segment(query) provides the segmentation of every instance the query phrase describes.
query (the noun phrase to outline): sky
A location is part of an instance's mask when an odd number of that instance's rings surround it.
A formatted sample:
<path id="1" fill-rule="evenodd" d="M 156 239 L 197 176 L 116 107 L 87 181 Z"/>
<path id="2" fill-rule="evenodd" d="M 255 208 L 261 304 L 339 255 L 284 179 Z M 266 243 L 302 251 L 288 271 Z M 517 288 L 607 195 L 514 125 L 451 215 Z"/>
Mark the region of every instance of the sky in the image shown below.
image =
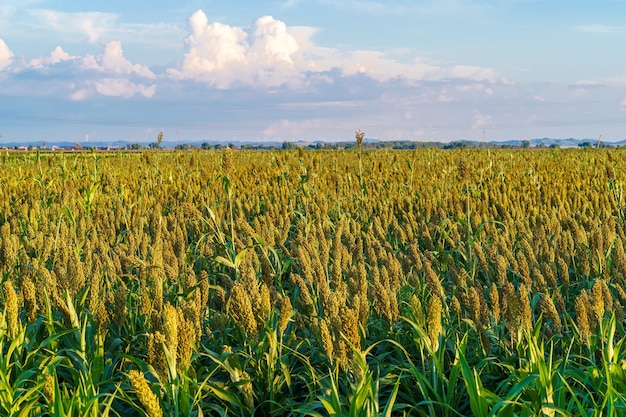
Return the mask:
<path id="1" fill-rule="evenodd" d="M 626 139 L 626 0 L 386 0 L 167 1 L 153 0 L 86 2 L 55 0 L 0 0 L 0 142 L 111 142 L 119 140 L 144 143 L 154 142 L 161 131 L 165 141 L 351 141 L 358 128 L 370 139 L 435 141 L 555 138 L 601 139 L 608 142 Z"/>

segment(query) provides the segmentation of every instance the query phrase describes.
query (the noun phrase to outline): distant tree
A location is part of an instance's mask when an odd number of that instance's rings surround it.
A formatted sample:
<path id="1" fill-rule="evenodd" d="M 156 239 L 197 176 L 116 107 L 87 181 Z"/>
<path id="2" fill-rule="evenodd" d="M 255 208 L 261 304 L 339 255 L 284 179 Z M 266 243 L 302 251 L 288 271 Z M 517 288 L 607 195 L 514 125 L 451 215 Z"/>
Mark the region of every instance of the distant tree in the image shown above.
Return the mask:
<path id="1" fill-rule="evenodd" d="M 444 145 L 443 149 L 466 149 L 468 146 L 467 142 L 463 141 L 454 141 Z"/>
<path id="2" fill-rule="evenodd" d="M 586 148 L 589 148 L 593 146 L 593 143 L 590 141 L 585 141 L 580 143 L 579 142 L 578 147 Z"/>
<path id="3" fill-rule="evenodd" d="M 530 148 L 530 141 L 528 140 L 523 140 L 521 143 L 521 147 L 524 149 L 526 149 Z"/>
<path id="4" fill-rule="evenodd" d="M 161 149 L 162 147 L 163 136 L 163 132 L 159 132 L 157 136 L 157 149 Z"/>

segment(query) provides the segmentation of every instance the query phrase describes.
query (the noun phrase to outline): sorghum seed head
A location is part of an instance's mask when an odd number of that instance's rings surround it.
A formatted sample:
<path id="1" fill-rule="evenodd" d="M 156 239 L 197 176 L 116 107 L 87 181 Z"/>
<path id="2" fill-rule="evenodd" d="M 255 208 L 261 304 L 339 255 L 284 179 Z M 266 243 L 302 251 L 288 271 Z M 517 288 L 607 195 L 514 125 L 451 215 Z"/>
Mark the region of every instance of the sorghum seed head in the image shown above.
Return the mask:
<path id="1" fill-rule="evenodd" d="M 129 373 L 129 378 L 132 385 L 140 402 L 144 407 L 147 415 L 150 417 L 162 417 L 162 410 L 158 398 L 151 390 L 149 384 L 144 375 L 136 370 L 131 370 Z"/>
<path id="2" fill-rule="evenodd" d="M 222 156 L 222 168 L 224 175 L 228 175 L 231 173 L 233 165 L 233 150 L 229 147 L 227 147 L 223 149 Z"/>
<path id="3" fill-rule="evenodd" d="M 430 303 L 428 309 L 428 333 L 431 343 L 433 351 L 437 351 L 439 347 L 439 335 L 441 334 L 442 326 L 441 322 L 442 316 L 442 305 L 441 298 L 437 295 L 433 294 L 430 299 Z"/>
<path id="4" fill-rule="evenodd" d="M 361 147 L 365 135 L 364 131 L 363 133 L 360 129 L 355 132 L 355 134 L 356 142 L 358 147 Z"/>

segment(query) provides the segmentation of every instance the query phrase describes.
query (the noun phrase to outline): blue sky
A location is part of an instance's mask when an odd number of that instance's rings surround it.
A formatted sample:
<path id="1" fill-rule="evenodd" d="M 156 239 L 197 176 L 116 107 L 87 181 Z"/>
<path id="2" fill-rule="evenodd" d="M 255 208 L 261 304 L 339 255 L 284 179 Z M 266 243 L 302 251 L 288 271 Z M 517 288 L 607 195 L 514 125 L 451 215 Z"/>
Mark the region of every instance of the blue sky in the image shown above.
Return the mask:
<path id="1" fill-rule="evenodd" d="M 626 1 L 502 0 L 481 1 L 459 0 L 372 0 L 180 1 L 122 1 L 92 2 L 29 0 L 1 0 L 0 15 L 0 141 L 120 141 L 152 142 L 161 130 L 166 140 L 247 140 L 352 140 L 356 129 L 365 130 L 367 137 L 387 140 L 530 139 L 535 137 L 626 139 Z"/>

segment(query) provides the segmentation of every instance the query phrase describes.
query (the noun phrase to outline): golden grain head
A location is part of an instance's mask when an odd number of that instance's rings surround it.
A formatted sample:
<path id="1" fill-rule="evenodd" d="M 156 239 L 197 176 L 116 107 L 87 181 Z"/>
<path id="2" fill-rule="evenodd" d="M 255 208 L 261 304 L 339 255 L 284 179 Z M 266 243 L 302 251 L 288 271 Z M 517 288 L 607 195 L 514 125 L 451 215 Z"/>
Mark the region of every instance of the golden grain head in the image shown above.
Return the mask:
<path id="1" fill-rule="evenodd" d="M 359 129 L 355 133 L 356 142 L 358 147 L 361 147 L 362 145 L 363 140 L 366 134 Z"/>
<path id="2" fill-rule="evenodd" d="M 431 344 L 433 352 L 439 350 L 439 336 L 441 335 L 442 327 L 442 304 L 440 296 L 433 295 L 430 299 L 427 315 L 428 334 Z"/>
<path id="3" fill-rule="evenodd" d="M 225 176 L 226 175 L 230 175 L 232 171 L 233 167 L 233 150 L 229 147 L 227 147 L 223 149 L 222 154 L 222 170 Z"/>
<path id="4" fill-rule="evenodd" d="M 5 319 L 7 323 L 8 332 L 11 338 L 15 338 L 19 330 L 19 307 L 17 294 L 11 280 L 8 280 L 3 283 L 3 290 L 5 302 Z"/>
<path id="5" fill-rule="evenodd" d="M 140 402 L 144 407 L 146 414 L 150 417 L 162 417 L 163 413 L 157 396 L 151 390 L 148 382 L 143 374 L 136 370 L 131 370 L 129 373 L 129 379 L 134 390 Z"/>

